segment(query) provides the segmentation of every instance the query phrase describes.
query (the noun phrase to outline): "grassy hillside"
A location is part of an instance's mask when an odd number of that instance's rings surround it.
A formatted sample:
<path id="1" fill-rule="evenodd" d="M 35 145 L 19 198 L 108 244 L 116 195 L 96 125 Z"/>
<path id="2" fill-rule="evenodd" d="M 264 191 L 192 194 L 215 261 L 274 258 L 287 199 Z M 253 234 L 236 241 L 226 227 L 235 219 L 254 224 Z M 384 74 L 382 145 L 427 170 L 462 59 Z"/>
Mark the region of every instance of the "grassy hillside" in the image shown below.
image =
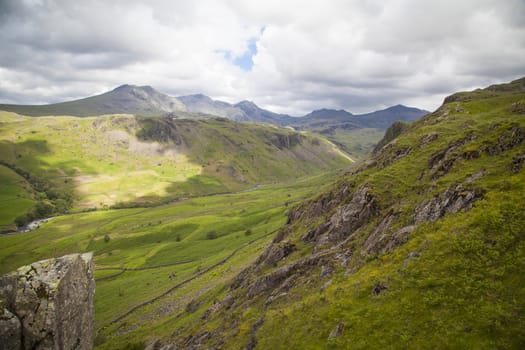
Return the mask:
<path id="1" fill-rule="evenodd" d="M 7 182 L 3 190 L 17 197 L 17 204 L 8 211 L 1 211 L 0 220 L 4 225 L 12 223 L 13 217 L 23 214 L 33 200 L 45 217 L 57 212 L 84 210 L 94 208 L 140 206 L 164 203 L 177 198 L 244 190 L 259 184 L 292 179 L 348 165 L 350 161 L 333 145 L 321 138 L 277 128 L 230 122 L 224 119 L 194 120 L 174 120 L 167 118 L 146 118 L 121 115 L 82 118 L 68 117 L 51 117 L 31 118 L 1 111 L 0 116 L 0 163 L 12 171 L 2 170 L 10 177 L 14 171 L 26 181 L 20 179 Z"/>
<path id="2" fill-rule="evenodd" d="M 29 183 L 21 176 L 12 170 L 0 164 L 0 182 L 2 185 L 0 188 L 0 212 L 2 213 L 0 216 L 0 231 L 12 229 L 11 225 L 17 216 L 29 210 L 36 203 L 33 199 L 31 187 Z"/>
<path id="3" fill-rule="evenodd" d="M 520 349 L 524 348 L 525 282 L 525 215 L 525 78 L 511 83 L 449 97 L 441 108 L 405 129 L 359 168 L 344 175 L 333 185 L 289 212 L 288 221 L 258 257 L 233 279 L 224 279 L 213 287 L 197 284 L 185 293 L 181 290 L 132 313 L 98 334 L 105 339 L 98 348 L 109 349 L 169 344 L 183 348 L 264 349 L 374 349 L 381 348 L 404 349 Z"/>

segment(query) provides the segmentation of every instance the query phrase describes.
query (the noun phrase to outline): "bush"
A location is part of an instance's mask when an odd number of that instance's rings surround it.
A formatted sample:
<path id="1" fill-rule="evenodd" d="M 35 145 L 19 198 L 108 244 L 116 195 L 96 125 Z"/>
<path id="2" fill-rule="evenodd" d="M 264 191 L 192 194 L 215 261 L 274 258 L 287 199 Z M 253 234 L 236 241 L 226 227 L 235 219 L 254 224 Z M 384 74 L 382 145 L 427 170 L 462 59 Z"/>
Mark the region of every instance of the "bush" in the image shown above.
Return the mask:
<path id="1" fill-rule="evenodd" d="M 253 232 L 252 233 L 251 229 L 247 229 L 245 232 L 245 233 L 246 236 L 250 236 Z"/>
<path id="2" fill-rule="evenodd" d="M 207 239 L 211 240 L 215 239 L 219 237 L 218 233 L 215 231 L 211 231 L 207 233 L 206 236 Z"/>
<path id="3" fill-rule="evenodd" d="M 106 243 L 110 241 L 110 236 L 107 234 L 105 234 L 104 237 L 104 242 Z"/>
<path id="4" fill-rule="evenodd" d="M 41 218 L 43 218 L 49 216 L 55 212 L 55 207 L 48 201 L 39 201 L 35 206 L 35 211 L 36 217 Z"/>
<path id="5" fill-rule="evenodd" d="M 26 214 L 22 214 L 15 219 L 15 223 L 19 228 L 26 225 L 27 224 L 32 221 L 32 217 L 30 215 Z"/>

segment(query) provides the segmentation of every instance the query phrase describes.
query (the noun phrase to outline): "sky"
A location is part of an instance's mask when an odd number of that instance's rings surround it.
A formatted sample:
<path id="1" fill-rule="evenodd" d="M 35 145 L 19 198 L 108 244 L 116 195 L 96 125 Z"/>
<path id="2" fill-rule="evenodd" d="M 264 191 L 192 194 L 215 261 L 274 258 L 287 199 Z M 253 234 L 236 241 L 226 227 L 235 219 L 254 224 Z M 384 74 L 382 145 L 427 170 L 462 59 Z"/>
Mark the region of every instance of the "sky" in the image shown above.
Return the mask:
<path id="1" fill-rule="evenodd" d="M 247 99 L 274 112 L 302 115 L 319 108 L 345 109 L 354 113 L 363 113 L 399 104 L 434 110 L 442 103 L 444 97 L 456 92 L 508 81 L 525 76 L 525 0 L 234 0 L 153 0 L 149 1 L 127 0 L 0 0 L 0 103 L 33 104 L 54 103 L 99 94 L 123 84 L 146 85 L 173 96 L 200 93 L 232 103 Z"/>

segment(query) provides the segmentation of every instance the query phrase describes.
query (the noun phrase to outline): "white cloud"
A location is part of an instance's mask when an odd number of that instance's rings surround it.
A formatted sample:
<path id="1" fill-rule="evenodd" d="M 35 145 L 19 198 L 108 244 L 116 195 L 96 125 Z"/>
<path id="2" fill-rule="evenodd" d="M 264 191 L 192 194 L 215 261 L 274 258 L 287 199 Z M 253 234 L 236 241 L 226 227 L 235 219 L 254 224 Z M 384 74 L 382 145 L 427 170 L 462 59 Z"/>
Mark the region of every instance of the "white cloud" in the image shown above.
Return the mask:
<path id="1" fill-rule="evenodd" d="M 353 112 L 362 112 L 400 103 L 431 109 L 436 108 L 444 96 L 458 90 L 509 80 L 525 74 L 525 3 L 521 0 L 418 1 L 414 0 L 370 1 L 344 0 L 322 1 L 242 0 L 160 1 L 75 1 L 55 0 L 27 1 L 3 0 L 0 6 L 0 102 L 29 103 L 55 102 L 99 93 L 124 83 L 151 85 L 161 91 L 175 95 L 200 92 L 232 102 L 249 99 L 266 108 L 298 115 L 320 107 L 343 108 Z M 251 71 L 244 71 L 223 54 L 227 52 L 239 57 L 248 52 L 248 43 L 255 38 L 257 48 Z"/>

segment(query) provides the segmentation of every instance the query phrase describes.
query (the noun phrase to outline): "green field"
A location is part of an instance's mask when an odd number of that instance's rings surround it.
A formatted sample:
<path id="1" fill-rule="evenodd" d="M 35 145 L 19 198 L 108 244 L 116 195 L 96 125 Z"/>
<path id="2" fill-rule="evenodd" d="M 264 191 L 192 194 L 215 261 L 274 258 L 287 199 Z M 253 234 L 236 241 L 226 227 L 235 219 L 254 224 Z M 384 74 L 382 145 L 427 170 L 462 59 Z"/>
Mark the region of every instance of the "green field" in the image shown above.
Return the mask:
<path id="1" fill-rule="evenodd" d="M 0 165 L 0 182 L 3 186 L 0 186 L 0 214 L 0 231 L 3 231 L 1 227 L 7 227 L 14 222 L 14 219 L 21 213 L 25 212 L 31 208 L 34 204 L 31 193 L 31 187 L 24 178 L 5 166 Z"/>

